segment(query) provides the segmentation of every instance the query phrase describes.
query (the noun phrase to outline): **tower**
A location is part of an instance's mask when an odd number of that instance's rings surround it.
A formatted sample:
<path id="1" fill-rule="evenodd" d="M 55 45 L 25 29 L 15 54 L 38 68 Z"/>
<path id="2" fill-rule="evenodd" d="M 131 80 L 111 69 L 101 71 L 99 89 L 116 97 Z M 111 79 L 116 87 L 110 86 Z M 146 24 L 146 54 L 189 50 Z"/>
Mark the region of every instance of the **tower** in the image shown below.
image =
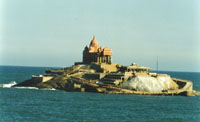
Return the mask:
<path id="1" fill-rule="evenodd" d="M 89 49 L 87 46 L 86 46 L 83 52 L 83 62 L 84 64 L 88 64 L 93 62 L 98 63 L 104 63 L 111 64 L 112 62 L 112 50 L 108 48 L 103 48 L 102 45 L 99 49 L 98 43 L 95 37 L 96 36 L 94 36 L 90 43 Z"/>

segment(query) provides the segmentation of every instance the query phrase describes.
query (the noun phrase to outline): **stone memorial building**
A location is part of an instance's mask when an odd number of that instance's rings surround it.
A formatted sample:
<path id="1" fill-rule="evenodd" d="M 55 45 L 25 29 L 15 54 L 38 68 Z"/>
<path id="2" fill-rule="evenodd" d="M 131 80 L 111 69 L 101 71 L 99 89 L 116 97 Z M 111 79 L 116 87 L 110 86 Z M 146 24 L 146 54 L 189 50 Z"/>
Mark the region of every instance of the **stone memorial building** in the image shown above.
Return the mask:
<path id="1" fill-rule="evenodd" d="M 93 62 L 98 63 L 102 63 L 111 64 L 112 62 L 112 50 L 108 48 L 103 48 L 102 46 L 100 47 L 99 48 L 98 43 L 95 37 L 96 36 L 94 36 L 90 43 L 89 48 L 87 45 L 85 48 L 83 52 L 83 63 L 85 64 L 89 64 Z"/>

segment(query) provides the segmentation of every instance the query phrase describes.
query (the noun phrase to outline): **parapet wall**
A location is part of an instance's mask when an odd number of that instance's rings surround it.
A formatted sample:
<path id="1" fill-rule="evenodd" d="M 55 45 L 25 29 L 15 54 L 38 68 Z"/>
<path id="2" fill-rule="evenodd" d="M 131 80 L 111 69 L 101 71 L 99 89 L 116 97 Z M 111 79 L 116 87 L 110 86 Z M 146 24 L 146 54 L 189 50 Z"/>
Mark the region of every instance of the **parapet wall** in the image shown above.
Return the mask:
<path id="1" fill-rule="evenodd" d="M 103 71 L 114 72 L 118 71 L 117 70 L 117 67 L 116 66 L 117 64 L 113 64 L 115 63 L 111 64 L 101 63 L 100 66 L 101 69 L 103 69 Z"/>

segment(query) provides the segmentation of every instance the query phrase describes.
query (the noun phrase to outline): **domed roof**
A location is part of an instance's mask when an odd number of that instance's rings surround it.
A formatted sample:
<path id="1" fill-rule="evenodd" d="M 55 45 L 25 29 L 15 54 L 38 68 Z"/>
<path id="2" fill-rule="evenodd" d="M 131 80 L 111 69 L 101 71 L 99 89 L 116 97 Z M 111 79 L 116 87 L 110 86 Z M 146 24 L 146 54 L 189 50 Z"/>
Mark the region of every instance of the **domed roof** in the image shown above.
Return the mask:
<path id="1" fill-rule="evenodd" d="M 98 43 L 94 35 L 93 40 L 91 40 L 90 47 L 89 48 L 89 52 L 97 52 L 98 48 Z"/>
<path id="2" fill-rule="evenodd" d="M 98 43 L 95 37 L 96 36 L 93 36 L 93 40 L 91 40 L 90 46 L 94 47 L 98 47 Z"/>

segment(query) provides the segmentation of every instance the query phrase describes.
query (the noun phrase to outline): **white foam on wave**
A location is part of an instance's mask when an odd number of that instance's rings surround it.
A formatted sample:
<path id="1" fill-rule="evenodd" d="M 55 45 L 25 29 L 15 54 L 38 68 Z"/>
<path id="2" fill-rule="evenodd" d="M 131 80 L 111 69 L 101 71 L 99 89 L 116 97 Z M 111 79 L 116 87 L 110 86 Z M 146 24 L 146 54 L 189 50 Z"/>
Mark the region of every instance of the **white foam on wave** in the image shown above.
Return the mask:
<path id="1" fill-rule="evenodd" d="M 34 90 L 57 90 L 55 88 L 42 88 L 42 89 L 40 89 L 36 87 L 14 86 L 14 85 L 18 84 L 15 81 L 11 81 L 10 83 L 0 84 L 0 86 L 1 88 L 11 88 L 12 87 L 12 88 L 17 88 L 17 89 L 34 89 Z M 14 86 L 14 87 L 13 87 Z"/>
<path id="2" fill-rule="evenodd" d="M 39 89 L 36 87 L 28 87 L 18 86 L 13 88 L 22 89 L 37 89 L 35 90 Z"/>
<path id="3" fill-rule="evenodd" d="M 40 89 L 36 87 L 27 87 L 21 86 L 17 86 L 12 88 L 21 89 L 27 89 L 40 90 L 57 90 L 54 88 L 44 88 Z"/>
<path id="4" fill-rule="evenodd" d="M 9 82 L 11 83 L 5 84 L 0 84 L 0 87 L 5 88 L 10 88 L 15 85 L 18 84 L 14 81 Z"/>
<path id="5" fill-rule="evenodd" d="M 12 88 L 23 89 L 28 89 L 41 90 L 57 90 L 54 88 L 44 88 L 30 87 L 21 86 L 17 86 Z"/>
<path id="6" fill-rule="evenodd" d="M 39 89 L 42 90 L 57 90 L 54 88 L 41 88 L 43 89 Z"/>

